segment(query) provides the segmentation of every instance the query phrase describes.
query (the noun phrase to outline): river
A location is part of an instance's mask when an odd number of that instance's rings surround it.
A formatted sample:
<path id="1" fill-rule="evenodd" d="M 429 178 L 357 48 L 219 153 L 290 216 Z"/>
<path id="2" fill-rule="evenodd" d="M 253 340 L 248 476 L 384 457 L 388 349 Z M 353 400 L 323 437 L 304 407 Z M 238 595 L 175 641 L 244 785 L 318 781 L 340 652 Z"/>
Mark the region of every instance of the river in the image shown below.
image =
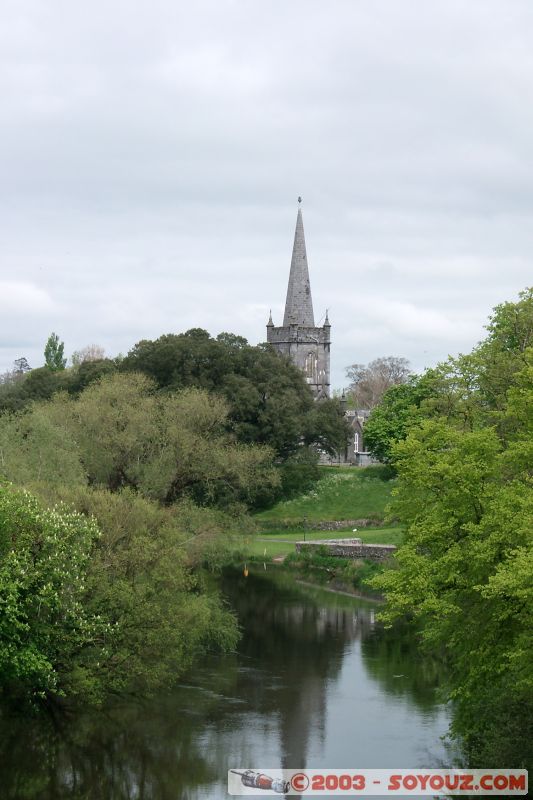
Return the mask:
<path id="1" fill-rule="evenodd" d="M 420 658 L 405 632 L 384 631 L 376 622 L 377 603 L 338 595 L 298 584 L 292 575 L 276 568 L 251 574 L 246 578 L 236 571 L 225 573 L 220 586 L 237 613 L 244 633 L 236 654 L 206 657 L 172 692 L 151 701 L 127 700 L 99 713 L 84 710 L 67 720 L 0 718 L 1 797 L 10 800 L 215 800 L 226 797 L 227 768 L 385 768 L 440 767 L 449 760 L 441 738 L 449 726 L 447 711 L 436 699 L 440 670 L 435 662 Z"/>

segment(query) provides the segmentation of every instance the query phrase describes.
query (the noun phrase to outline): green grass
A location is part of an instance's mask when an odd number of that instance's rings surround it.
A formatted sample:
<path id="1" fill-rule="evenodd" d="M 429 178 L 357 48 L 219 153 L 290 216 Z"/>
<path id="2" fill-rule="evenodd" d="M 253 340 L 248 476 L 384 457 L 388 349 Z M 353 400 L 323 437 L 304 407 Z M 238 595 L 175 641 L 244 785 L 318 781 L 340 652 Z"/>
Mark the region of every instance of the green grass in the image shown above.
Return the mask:
<path id="1" fill-rule="evenodd" d="M 357 537 L 361 539 L 363 543 L 372 544 L 390 544 L 399 545 L 403 538 L 403 530 L 399 527 L 382 527 L 378 528 L 374 528 L 358 529 L 356 533 L 351 529 L 335 531 L 305 531 L 305 541 L 336 539 Z M 278 541 L 288 541 L 293 542 L 304 540 L 304 532 L 300 530 L 293 531 L 289 530 L 270 531 L 258 533 L 258 536 L 264 539 L 268 539 L 268 543 Z"/>
<path id="2" fill-rule="evenodd" d="M 260 558 L 264 557 L 267 560 L 271 560 L 278 556 L 284 556 L 295 551 L 295 548 L 293 543 L 280 542 L 275 540 L 266 542 L 256 538 L 254 538 L 246 546 L 247 553 L 255 558 Z"/>
<path id="3" fill-rule="evenodd" d="M 291 500 L 280 502 L 272 508 L 256 514 L 257 521 L 288 520 L 301 520 L 305 518 L 311 521 L 373 518 L 383 520 L 386 506 L 390 499 L 391 491 L 395 484 L 394 480 L 383 480 L 384 471 L 382 467 L 352 468 L 326 468 L 321 469 L 323 476 L 310 491 Z"/>

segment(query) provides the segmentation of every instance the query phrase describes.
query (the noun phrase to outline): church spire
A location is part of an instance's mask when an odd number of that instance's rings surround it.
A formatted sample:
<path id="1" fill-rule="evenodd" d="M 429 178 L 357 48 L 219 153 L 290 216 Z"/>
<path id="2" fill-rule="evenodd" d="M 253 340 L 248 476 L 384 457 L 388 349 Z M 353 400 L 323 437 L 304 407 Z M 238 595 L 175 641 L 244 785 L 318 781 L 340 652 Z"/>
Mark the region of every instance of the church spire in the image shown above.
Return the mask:
<path id="1" fill-rule="evenodd" d="M 305 327 L 314 327 L 314 317 L 309 276 L 302 215 L 300 206 L 297 217 L 290 272 L 283 325 L 287 326 L 294 324 Z"/>

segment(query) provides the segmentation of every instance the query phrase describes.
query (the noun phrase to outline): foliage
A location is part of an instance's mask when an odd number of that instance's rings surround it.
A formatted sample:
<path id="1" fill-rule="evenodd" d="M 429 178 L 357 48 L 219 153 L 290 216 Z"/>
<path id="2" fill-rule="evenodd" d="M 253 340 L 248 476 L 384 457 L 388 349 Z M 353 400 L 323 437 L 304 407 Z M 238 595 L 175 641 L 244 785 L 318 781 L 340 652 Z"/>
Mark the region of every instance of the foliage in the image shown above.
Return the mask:
<path id="1" fill-rule="evenodd" d="M 296 567 L 308 575 L 323 581 L 340 583 L 348 588 L 357 589 L 364 589 L 370 594 L 372 590 L 371 580 L 383 572 L 383 566 L 375 562 L 359 559 L 350 559 L 331 555 L 326 547 L 308 549 L 304 548 L 300 553 L 293 552 L 285 558 L 284 564 L 289 567 Z"/>
<path id="2" fill-rule="evenodd" d="M 130 352 L 121 365 L 122 370 L 143 372 L 155 380 L 159 389 L 174 390 L 189 387 L 203 388 L 221 394 L 229 405 L 228 423 L 240 442 L 270 445 L 280 458 L 286 459 L 299 450 L 302 440 L 308 445 L 316 445 L 331 453 L 346 442 L 347 432 L 338 402 L 332 400 L 316 405 L 300 370 L 267 345 L 251 346 L 241 337 L 225 333 L 214 339 L 201 329 L 193 329 L 181 335 L 168 334 L 155 341 L 140 341 Z"/>
<path id="3" fill-rule="evenodd" d="M 318 465 L 318 453 L 312 448 L 302 447 L 284 461 L 275 464 L 279 479 L 278 484 L 263 485 L 257 493 L 253 506 L 253 510 L 257 511 L 269 508 L 277 503 L 297 496 L 310 490 L 321 477 L 320 469 Z"/>
<path id="4" fill-rule="evenodd" d="M 533 365 L 533 299 L 530 291 L 523 293 L 516 304 L 499 305 L 490 321 L 488 337 L 468 356 L 452 359 L 437 369 L 433 394 L 420 405 L 418 423 L 412 422 L 404 440 L 392 445 L 392 456 L 400 477 L 391 510 L 406 526 L 405 540 L 397 554 L 396 567 L 375 580 L 374 585 L 387 593 L 388 605 L 385 615 L 388 622 L 408 614 L 419 626 L 425 643 L 432 651 L 441 653 L 450 668 L 449 696 L 455 700 L 453 731 L 463 741 L 470 767 L 499 762 L 507 767 L 532 767 L 530 719 L 533 715 L 533 665 L 531 661 L 533 621 Z"/>
<path id="5" fill-rule="evenodd" d="M 258 494 L 275 490 L 281 479 L 272 464 L 272 452 L 266 446 L 239 444 L 227 430 L 228 407 L 223 399 L 192 388 L 176 393 L 157 394 L 152 380 L 141 374 L 111 374 L 92 384 L 75 399 L 59 393 L 46 403 L 36 404 L 22 413 L 0 417 L 0 472 L 9 479 L 24 484 L 34 481 L 46 481 L 55 485 L 89 483 L 115 490 L 125 487 L 135 488 L 148 497 L 168 504 L 186 496 L 203 505 L 229 506 L 241 503 L 253 505 Z"/>
<path id="6" fill-rule="evenodd" d="M 390 387 L 403 384 L 408 380 L 411 372 L 408 359 L 400 357 L 387 356 L 375 359 L 366 365 L 360 364 L 353 364 L 345 369 L 350 382 L 346 398 L 352 407 L 359 409 L 371 410 L 379 404 L 384 394 Z"/>
<path id="7" fill-rule="evenodd" d="M 69 370 L 68 377 L 68 382 L 65 383 L 65 388 L 71 395 L 76 396 L 78 395 L 91 384 L 96 382 L 106 375 L 110 375 L 117 370 L 117 365 L 116 360 L 103 358 L 101 359 L 93 359 L 81 361 L 79 365 L 74 368 Z"/>
<path id="8" fill-rule="evenodd" d="M 0 374 L 0 387 L 11 386 L 19 381 L 25 374 L 31 370 L 29 363 L 25 357 L 21 357 L 14 360 L 12 369 Z"/>
<path id="9" fill-rule="evenodd" d="M 234 618 L 202 584 L 201 578 L 193 573 L 194 553 L 187 545 L 203 533 L 183 531 L 179 509 L 164 509 L 128 491 L 117 494 L 80 487 L 51 492 L 67 502 L 45 511 L 28 493 L 5 488 L 0 489 L 0 668 L 0 685 L 3 691 L 36 700 L 65 695 L 98 702 L 109 692 L 137 691 L 144 694 L 173 681 L 205 646 L 233 647 L 238 635 Z M 220 535 L 222 531 L 211 519 L 208 536 Z M 72 503 L 84 513 L 70 511 Z M 50 495 L 49 486 L 41 489 Z"/>
<path id="10" fill-rule="evenodd" d="M 17 411 L 22 410 L 35 400 L 43 400 L 51 398 L 53 394 L 65 387 L 68 379 L 68 371 L 64 370 L 58 371 L 53 371 L 46 367 L 31 370 L 22 376 L 15 376 L 15 379 L 0 386 L 0 410 L 7 411 Z"/>
<path id="11" fill-rule="evenodd" d="M 309 447 L 317 447 L 323 452 L 331 456 L 335 456 L 345 450 L 350 433 L 350 429 L 344 417 L 344 410 L 340 400 L 336 398 L 315 402 L 312 408 L 305 416 L 304 437 L 304 443 Z"/>
<path id="12" fill-rule="evenodd" d="M 25 410 L 33 401 L 50 399 L 53 395 L 61 391 L 67 391 L 73 395 L 77 395 L 90 384 L 103 376 L 117 370 L 117 359 L 104 359 L 100 361 L 84 361 L 79 366 L 57 371 L 52 371 L 47 367 L 37 368 L 25 373 L 15 372 L 8 373 L 4 381 L 0 380 L 0 410 L 9 412 Z"/>
<path id="13" fill-rule="evenodd" d="M 386 506 L 389 501 L 394 482 L 383 468 L 371 466 L 366 468 L 342 468 L 338 470 L 328 467 L 320 467 L 322 478 L 306 492 L 286 501 L 280 502 L 274 507 L 259 513 L 255 519 L 262 520 L 323 520 L 336 520 L 370 518 L 383 520 Z"/>
<path id="14" fill-rule="evenodd" d="M 293 456 L 285 461 L 280 467 L 281 489 L 280 498 L 289 499 L 310 490 L 320 478 L 321 474 L 318 464 L 318 460 L 315 451 L 310 448 L 302 448 Z"/>
<path id="15" fill-rule="evenodd" d="M 64 342 L 60 342 L 58 335 L 54 333 L 51 333 L 46 343 L 44 353 L 45 363 L 48 368 L 53 371 L 63 370 L 65 368 L 67 360 L 64 356 Z"/>
<path id="16" fill-rule="evenodd" d="M 59 672 L 61 663 L 73 664 L 85 648 L 92 648 L 97 640 L 104 642 L 112 636 L 112 628 L 84 606 L 85 579 L 93 545 L 100 533 L 94 522 L 78 514 L 64 510 L 43 511 L 29 494 L 2 487 L 0 491 L 0 667 L 0 684 L 3 692 L 28 695 L 34 699 L 64 692 Z"/>
<path id="17" fill-rule="evenodd" d="M 392 459 L 392 450 L 394 443 L 405 437 L 411 425 L 416 424 L 421 418 L 420 406 L 423 400 L 430 395 L 434 378 L 432 372 L 428 371 L 424 376 L 411 376 L 406 383 L 390 387 L 383 395 L 380 403 L 372 412 L 364 427 L 364 437 L 365 447 L 376 459 L 385 464 L 390 464 Z"/>
<path id="18" fill-rule="evenodd" d="M 242 444 L 269 445 L 279 462 L 293 457 L 303 446 L 319 448 L 329 453 L 344 449 L 349 434 L 338 400 L 327 400 L 316 404 L 300 370 L 267 345 L 251 346 L 241 337 L 225 332 L 214 338 L 201 329 L 193 329 L 183 334 L 168 334 L 154 341 L 143 340 L 136 345 L 125 358 L 105 359 L 99 346 L 93 345 L 73 355 L 74 366 L 66 370 L 47 367 L 35 370 L 15 381 L 11 373 L 0 386 L 0 410 L 15 411 L 24 410 L 33 400 L 50 398 L 63 389 L 76 396 L 104 376 L 119 371 L 126 373 L 142 373 L 152 379 L 158 394 L 173 393 L 190 388 L 201 389 L 217 395 L 226 402 L 228 410 L 225 426 Z"/>
<path id="19" fill-rule="evenodd" d="M 36 404 L 25 413 L 5 414 L 0 419 L 0 476 L 20 486 L 27 486 L 35 482 L 45 482 L 55 486 L 60 485 L 73 485 L 86 483 L 86 476 L 82 463 L 80 452 L 74 439 L 65 428 L 65 418 L 69 410 L 66 398 L 60 396 L 52 402 Z"/>
<path id="20" fill-rule="evenodd" d="M 110 490 L 128 486 L 137 488 L 149 497 L 168 503 L 186 495 L 203 504 L 231 505 L 236 502 L 252 502 L 256 492 L 279 481 L 271 465 L 272 453 L 267 447 L 238 444 L 227 431 L 227 405 L 222 399 L 192 387 L 177 393 L 157 394 L 153 382 L 141 374 L 114 374 L 88 387 L 72 405 L 71 424 L 90 483 L 106 485 Z"/>

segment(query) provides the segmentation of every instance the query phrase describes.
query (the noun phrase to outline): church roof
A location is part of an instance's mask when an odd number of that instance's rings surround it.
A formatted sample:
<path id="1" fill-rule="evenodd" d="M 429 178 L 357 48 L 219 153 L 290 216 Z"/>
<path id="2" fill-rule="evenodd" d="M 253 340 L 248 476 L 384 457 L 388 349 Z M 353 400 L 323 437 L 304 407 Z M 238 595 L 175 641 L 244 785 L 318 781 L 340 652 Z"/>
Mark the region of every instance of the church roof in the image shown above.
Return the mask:
<path id="1" fill-rule="evenodd" d="M 314 327 L 314 317 L 308 268 L 303 222 L 301 209 L 299 207 L 297 217 L 289 280 L 283 325 L 297 324 L 306 327 Z"/>

